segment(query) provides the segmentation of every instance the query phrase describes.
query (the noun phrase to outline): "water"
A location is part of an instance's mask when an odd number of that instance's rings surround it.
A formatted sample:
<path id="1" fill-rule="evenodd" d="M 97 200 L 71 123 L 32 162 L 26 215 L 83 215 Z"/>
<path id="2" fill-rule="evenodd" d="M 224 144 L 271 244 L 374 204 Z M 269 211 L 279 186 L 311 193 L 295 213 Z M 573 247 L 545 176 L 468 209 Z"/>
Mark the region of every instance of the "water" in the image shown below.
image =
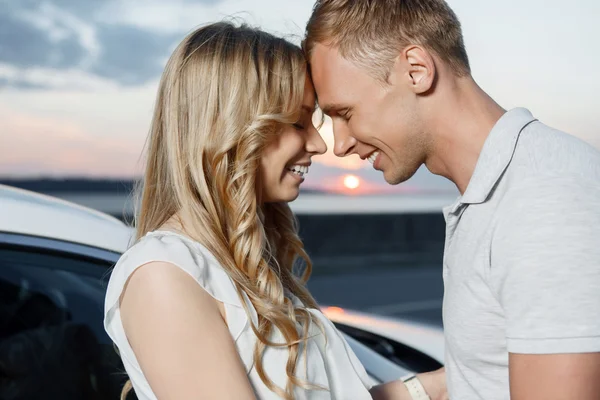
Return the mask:
<path id="1" fill-rule="evenodd" d="M 298 214 L 381 214 L 385 213 L 392 214 L 415 213 L 441 213 L 442 208 L 451 204 L 456 200 L 456 194 L 452 193 L 417 194 L 373 195 L 363 196 L 348 196 L 329 194 L 301 194 L 299 198 L 290 204 L 293 211 Z M 125 195 L 106 193 L 56 193 L 57 197 L 113 215 L 133 215 L 133 197 Z"/>

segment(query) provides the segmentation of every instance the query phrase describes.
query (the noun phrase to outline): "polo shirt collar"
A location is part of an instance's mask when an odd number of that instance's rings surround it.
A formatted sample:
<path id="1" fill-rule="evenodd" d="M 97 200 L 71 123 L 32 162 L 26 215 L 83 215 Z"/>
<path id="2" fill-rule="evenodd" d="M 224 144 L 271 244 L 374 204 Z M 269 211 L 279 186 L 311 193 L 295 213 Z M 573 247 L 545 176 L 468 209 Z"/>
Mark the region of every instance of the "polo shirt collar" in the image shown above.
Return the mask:
<path id="1" fill-rule="evenodd" d="M 532 115 L 530 111 L 524 108 L 515 108 L 505 113 L 496 123 L 489 134 L 485 142 L 477 162 L 475 169 L 463 196 L 459 199 L 459 203 L 466 204 L 476 204 L 485 202 L 511 161 L 515 150 L 520 133 L 527 125 L 536 120 Z"/>

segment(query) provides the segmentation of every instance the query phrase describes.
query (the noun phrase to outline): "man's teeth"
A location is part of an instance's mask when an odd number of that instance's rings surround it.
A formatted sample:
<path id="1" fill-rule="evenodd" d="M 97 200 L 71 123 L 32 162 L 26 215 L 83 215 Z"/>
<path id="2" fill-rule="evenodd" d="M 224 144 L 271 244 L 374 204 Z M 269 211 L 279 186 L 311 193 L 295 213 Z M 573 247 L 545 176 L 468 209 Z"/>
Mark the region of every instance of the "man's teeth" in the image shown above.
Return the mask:
<path id="1" fill-rule="evenodd" d="M 288 168 L 288 170 L 302 177 L 306 174 L 307 174 L 309 169 L 308 166 L 295 165 L 293 166 Z"/>
<path id="2" fill-rule="evenodd" d="M 379 151 L 375 151 L 375 152 L 371 154 L 368 158 L 368 161 L 372 164 L 374 163 L 376 159 L 380 152 Z"/>

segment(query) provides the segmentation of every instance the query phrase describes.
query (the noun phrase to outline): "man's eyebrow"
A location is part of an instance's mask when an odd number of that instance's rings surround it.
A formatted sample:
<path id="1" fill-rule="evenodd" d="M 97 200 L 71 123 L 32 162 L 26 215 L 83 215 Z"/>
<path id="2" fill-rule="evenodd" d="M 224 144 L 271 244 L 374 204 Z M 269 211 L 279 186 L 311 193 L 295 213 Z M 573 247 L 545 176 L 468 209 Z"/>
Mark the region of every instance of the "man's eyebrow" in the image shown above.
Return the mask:
<path id="1" fill-rule="evenodd" d="M 330 115 L 334 112 L 345 109 L 349 108 L 350 107 L 341 104 L 335 103 L 331 103 L 333 104 L 326 104 L 320 107 L 324 114 L 329 115 Z"/>

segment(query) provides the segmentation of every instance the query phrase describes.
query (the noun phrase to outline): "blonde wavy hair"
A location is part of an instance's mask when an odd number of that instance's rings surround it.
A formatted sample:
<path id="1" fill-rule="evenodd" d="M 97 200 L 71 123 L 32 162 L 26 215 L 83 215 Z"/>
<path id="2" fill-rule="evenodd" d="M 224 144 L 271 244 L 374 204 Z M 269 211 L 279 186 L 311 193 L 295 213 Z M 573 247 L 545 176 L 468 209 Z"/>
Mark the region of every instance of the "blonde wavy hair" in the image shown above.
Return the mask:
<path id="1" fill-rule="evenodd" d="M 262 203 L 258 172 L 261 154 L 266 146 L 285 124 L 296 123 L 300 117 L 307 67 L 303 53 L 299 47 L 285 40 L 246 26 L 222 22 L 201 27 L 187 36 L 170 57 L 161 79 L 147 145 L 147 166 L 140 187 L 140 208 L 136 214 L 136 239 L 159 228 L 175 215 L 187 236 L 201 243 L 211 251 L 231 277 L 241 298 L 246 294 L 258 314 L 258 325 L 250 324 L 258 339 L 254 352 L 256 371 L 267 387 L 284 399 L 293 399 L 293 386 L 319 388 L 296 377 L 295 372 L 302 345 L 308 338 L 310 323 L 318 323 L 306 309 L 294 306 L 286 294 L 286 290 L 298 297 L 307 307 L 318 307 L 305 285 L 311 271 L 311 262 L 297 233 L 297 223 L 287 203 Z M 278 387 L 266 374 L 261 359 L 267 346 L 283 346 L 289 349 L 286 371 L 288 381 L 285 388 Z M 285 339 L 285 343 L 272 343 L 269 338 L 274 329 L 278 329 Z M 304 259 L 305 267 L 301 274 L 295 274 L 293 268 L 298 258 Z M 120 398 L 125 398 L 132 385 L 128 380 Z M 302 333 L 298 333 L 297 324 L 302 325 Z M 242 300 L 250 321 L 250 312 Z"/>

